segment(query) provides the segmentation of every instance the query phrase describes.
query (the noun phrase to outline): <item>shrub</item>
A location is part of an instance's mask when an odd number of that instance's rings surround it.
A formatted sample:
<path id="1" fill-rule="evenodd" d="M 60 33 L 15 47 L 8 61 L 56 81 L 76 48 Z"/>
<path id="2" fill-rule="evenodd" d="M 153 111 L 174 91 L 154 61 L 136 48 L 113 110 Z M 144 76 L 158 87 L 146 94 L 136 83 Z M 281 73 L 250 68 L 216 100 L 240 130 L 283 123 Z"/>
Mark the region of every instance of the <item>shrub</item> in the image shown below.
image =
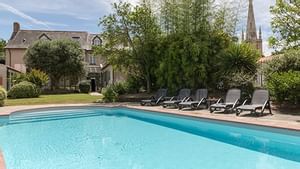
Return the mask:
<path id="1" fill-rule="evenodd" d="M 34 84 L 30 82 L 25 81 L 23 82 L 22 82 L 13 86 L 9 91 L 8 94 L 9 97 L 13 99 L 22 98 L 31 98 L 38 97 L 40 94 L 40 89 L 34 85 Z"/>
<path id="2" fill-rule="evenodd" d="M 140 88 L 142 88 L 140 87 L 144 85 L 143 84 L 141 84 L 142 80 L 138 78 L 131 76 L 129 76 L 126 81 L 123 85 L 124 85 L 124 89 L 126 90 L 126 93 L 138 93 Z"/>
<path id="3" fill-rule="evenodd" d="M 26 74 L 22 73 L 16 73 L 18 74 L 14 74 L 12 77 L 12 81 L 13 85 L 19 84 L 20 83 L 24 81 L 28 81 L 26 79 Z"/>
<path id="4" fill-rule="evenodd" d="M 113 90 L 113 86 L 112 85 L 105 88 L 103 88 L 101 93 L 102 93 L 104 97 L 103 100 L 105 102 L 116 102 L 118 97 L 118 93 Z"/>
<path id="5" fill-rule="evenodd" d="M 7 93 L 5 89 L 4 88 L 0 86 L 0 107 L 4 106 L 5 100 L 7 97 Z"/>
<path id="6" fill-rule="evenodd" d="M 34 69 L 30 72 L 25 74 L 21 73 L 19 74 L 15 74 L 12 78 L 13 84 L 15 85 L 21 82 L 25 81 L 30 82 L 34 84 L 38 87 L 41 88 L 46 85 L 49 81 L 49 78 L 47 74 L 39 70 Z"/>
<path id="7" fill-rule="evenodd" d="M 41 88 L 46 85 L 48 84 L 49 80 L 49 78 L 47 74 L 39 70 L 33 69 L 32 71 L 26 74 L 26 81 L 30 82 L 34 84 L 38 87 Z"/>
<path id="8" fill-rule="evenodd" d="M 118 83 L 111 85 L 112 89 L 117 93 L 120 95 L 125 94 L 127 91 L 127 87 L 126 89 L 125 83 Z"/>
<path id="9" fill-rule="evenodd" d="M 220 70 L 223 74 L 227 75 L 233 73 L 242 72 L 253 75 L 256 73 L 257 67 L 257 63 L 259 56 L 258 50 L 254 49 L 251 45 L 244 43 L 240 44 L 236 44 L 234 43 L 229 46 L 229 48 L 225 50 L 224 54 L 221 58 L 221 63 L 222 65 Z"/>
<path id="10" fill-rule="evenodd" d="M 274 73 L 270 75 L 267 83 L 267 86 L 271 93 L 279 103 L 280 103 L 284 102 L 287 98 L 290 103 L 296 104 L 299 102 L 300 98 L 300 71 L 290 71 L 288 72 Z"/>
<path id="11" fill-rule="evenodd" d="M 89 93 L 91 88 L 90 83 L 90 81 L 86 80 L 85 81 L 81 81 L 79 84 L 79 89 L 81 93 Z"/>
<path id="12" fill-rule="evenodd" d="M 277 72 L 287 72 L 291 70 L 294 71 L 300 71 L 300 49 L 297 50 L 295 49 L 291 50 L 286 51 L 283 55 L 281 55 L 276 57 L 270 61 L 266 63 L 266 64 L 263 69 L 265 75 L 267 79 L 274 73 Z"/>
<path id="13" fill-rule="evenodd" d="M 242 90 L 242 97 L 241 95 L 242 100 L 246 99 L 250 99 L 253 93 L 254 89 L 253 81 L 255 80 L 255 75 L 251 75 L 241 72 L 239 73 L 233 73 L 225 79 L 226 81 L 227 87 L 226 85 L 226 90 L 232 88 L 238 88 Z"/>

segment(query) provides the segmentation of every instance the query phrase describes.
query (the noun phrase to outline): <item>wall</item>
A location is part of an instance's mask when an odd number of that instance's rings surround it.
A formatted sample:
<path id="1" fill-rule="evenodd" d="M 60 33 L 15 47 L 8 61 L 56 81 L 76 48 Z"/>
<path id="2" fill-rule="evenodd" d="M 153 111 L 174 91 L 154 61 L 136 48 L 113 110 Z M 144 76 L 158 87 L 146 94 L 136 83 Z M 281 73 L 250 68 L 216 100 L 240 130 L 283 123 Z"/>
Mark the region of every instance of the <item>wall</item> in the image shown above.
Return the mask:
<path id="1" fill-rule="evenodd" d="M 6 65 L 10 65 L 9 66 L 24 73 L 26 72 L 26 67 L 23 59 L 26 52 L 26 49 L 6 49 Z"/>
<path id="2" fill-rule="evenodd" d="M 0 79 L 3 79 L 1 80 L 0 81 L 2 81 L 2 85 L 1 83 L 0 86 L 5 87 L 3 88 L 7 89 L 7 67 L 5 65 L 1 64 L 0 65 Z"/>

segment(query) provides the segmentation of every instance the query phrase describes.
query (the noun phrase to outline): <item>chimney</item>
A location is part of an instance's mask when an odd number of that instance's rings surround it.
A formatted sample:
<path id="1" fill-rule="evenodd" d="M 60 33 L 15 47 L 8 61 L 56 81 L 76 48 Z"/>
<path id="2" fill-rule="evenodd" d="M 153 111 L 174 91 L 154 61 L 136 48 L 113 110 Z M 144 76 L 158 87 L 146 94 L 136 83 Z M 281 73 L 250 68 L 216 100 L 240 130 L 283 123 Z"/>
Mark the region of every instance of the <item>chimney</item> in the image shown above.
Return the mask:
<path id="1" fill-rule="evenodd" d="M 13 25 L 13 30 L 10 40 L 12 40 L 20 29 L 20 24 L 18 22 L 14 22 Z"/>

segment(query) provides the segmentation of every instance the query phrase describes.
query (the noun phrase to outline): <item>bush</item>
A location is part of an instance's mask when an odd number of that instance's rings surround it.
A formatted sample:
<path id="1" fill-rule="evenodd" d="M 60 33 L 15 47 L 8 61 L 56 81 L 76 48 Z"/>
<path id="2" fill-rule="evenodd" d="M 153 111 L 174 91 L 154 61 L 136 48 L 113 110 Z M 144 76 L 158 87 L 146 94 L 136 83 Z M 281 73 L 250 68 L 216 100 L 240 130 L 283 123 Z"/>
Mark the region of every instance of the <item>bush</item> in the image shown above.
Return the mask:
<path id="1" fill-rule="evenodd" d="M 274 73 L 276 72 L 278 73 L 283 72 L 287 72 L 291 70 L 294 71 L 300 71 L 300 49 L 296 50 L 294 49 L 292 50 L 287 51 L 282 55 L 278 56 L 270 61 L 264 66 L 263 70 L 265 75 L 267 79 Z"/>
<path id="2" fill-rule="evenodd" d="M 231 75 L 226 77 L 225 79 L 227 87 L 226 85 L 225 89 L 227 90 L 231 88 L 238 88 L 242 90 L 242 94 L 241 99 L 243 100 L 247 99 L 251 99 L 252 93 L 253 95 L 254 87 L 253 82 L 255 79 L 255 75 L 251 75 L 241 72 L 239 73 L 231 73 Z"/>
<path id="3" fill-rule="evenodd" d="M 113 90 L 113 86 L 112 85 L 105 88 L 103 88 L 101 93 L 102 93 L 104 97 L 103 100 L 105 102 L 116 102 L 118 97 L 118 93 Z"/>
<path id="4" fill-rule="evenodd" d="M 34 84 L 38 87 L 41 88 L 46 85 L 48 84 L 49 80 L 49 78 L 47 74 L 39 70 L 33 69 L 32 71 L 26 74 L 26 81 L 30 82 Z"/>
<path id="5" fill-rule="evenodd" d="M 12 77 L 12 84 L 15 85 L 20 83 L 24 81 L 28 81 L 26 79 L 26 74 L 22 73 L 16 73 L 18 74 L 14 74 Z"/>
<path id="6" fill-rule="evenodd" d="M 240 44 L 236 44 L 234 43 L 229 46 L 229 48 L 225 50 L 224 54 L 221 58 L 221 63 L 220 70 L 223 74 L 227 75 L 233 73 L 244 72 L 242 73 L 253 75 L 256 73 L 257 69 L 257 63 L 259 56 L 258 50 L 254 49 L 251 45 L 244 43 Z"/>
<path id="7" fill-rule="evenodd" d="M 9 91 L 8 94 L 9 97 L 13 99 L 22 98 L 31 98 L 38 97 L 40 94 L 40 89 L 35 85 L 33 83 L 24 81 L 25 82 L 22 82 L 13 86 Z"/>
<path id="8" fill-rule="evenodd" d="M 143 84 L 141 84 L 142 80 L 134 77 L 133 76 L 129 76 L 126 81 L 123 85 L 126 92 L 127 93 L 138 93 L 142 85 L 143 87 Z"/>
<path id="9" fill-rule="evenodd" d="M 47 74 L 39 70 L 34 69 L 30 72 L 25 74 L 21 73 L 19 74 L 15 74 L 12 78 L 13 84 L 15 85 L 21 82 L 25 81 L 30 82 L 34 84 L 38 87 L 41 88 L 46 85 L 49 81 L 49 78 Z"/>
<path id="10" fill-rule="evenodd" d="M 112 85 L 111 84 L 112 89 L 117 93 L 120 95 L 127 93 L 127 88 L 125 84 L 126 83 L 117 83 Z"/>
<path id="11" fill-rule="evenodd" d="M 298 104 L 298 103 L 300 99 L 300 71 L 290 71 L 288 72 L 274 73 L 270 75 L 268 79 L 267 86 L 271 93 L 279 103 L 283 103 L 287 98 L 289 102 L 293 104 Z"/>
<path id="12" fill-rule="evenodd" d="M 79 89 L 81 93 L 89 93 L 91 88 L 90 83 L 90 81 L 86 80 L 85 81 L 81 81 L 79 84 Z"/>
<path id="13" fill-rule="evenodd" d="M 0 86 L 0 107 L 4 106 L 5 101 L 7 97 L 7 93 L 5 89 L 4 88 Z"/>

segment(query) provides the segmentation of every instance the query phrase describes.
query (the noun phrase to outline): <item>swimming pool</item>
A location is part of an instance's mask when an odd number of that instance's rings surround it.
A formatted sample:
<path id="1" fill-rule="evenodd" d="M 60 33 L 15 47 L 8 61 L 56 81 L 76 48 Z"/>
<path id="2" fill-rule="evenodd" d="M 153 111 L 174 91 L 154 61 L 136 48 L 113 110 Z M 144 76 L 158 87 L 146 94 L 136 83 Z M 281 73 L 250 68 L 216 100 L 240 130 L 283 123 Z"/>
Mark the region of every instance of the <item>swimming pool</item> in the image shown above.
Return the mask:
<path id="1" fill-rule="evenodd" d="M 35 112 L 20 112 L 9 116 L 7 120 L 0 120 L 2 124 L 0 128 L 0 148 L 3 152 L 7 169 L 99 169 L 220 169 L 300 169 L 300 133 L 298 132 L 246 125 L 208 120 L 190 118 L 172 115 L 121 108 L 83 108 L 79 108 L 41 111 Z"/>

